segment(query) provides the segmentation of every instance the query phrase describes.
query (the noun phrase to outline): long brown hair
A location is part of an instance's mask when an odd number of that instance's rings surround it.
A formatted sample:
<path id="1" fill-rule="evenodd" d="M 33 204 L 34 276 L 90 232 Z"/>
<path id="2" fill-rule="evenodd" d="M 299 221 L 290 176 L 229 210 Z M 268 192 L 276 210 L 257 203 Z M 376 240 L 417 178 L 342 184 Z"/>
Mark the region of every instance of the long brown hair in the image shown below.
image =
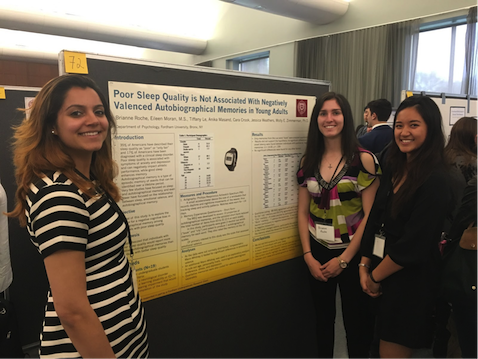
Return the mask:
<path id="1" fill-rule="evenodd" d="M 12 212 L 7 213 L 8 216 L 18 218 L 22 226 L 26 225 L 25 211 L 26 207 L 26 198 L 31 183 L 44 176 L 45 171 L 60 171 L 65 175 L 83 192 L 92 198 L 95 194 L 91 181 L 84 178 L 75 171 L 75 164 L 73 160 L 67 153 L 65 145 L 52 132 L 57 120 L 57 115 L 63 104 L 67 93 L 72 87 L 91 88 L 97 93 L 103 105 L 109 125 L 108 134 L 101 148 L 93 154 L 91 166 L 91 173 L 104 190 L 108 192 L 116 202 L 120 199 L 120 192 L 113 180 L 117 173 L 117 167 L 112 158 L 111 143 L 111 133 L 116 127 L 108 102 L 95 82 L 86 76 L 69 74 L 52 79 L 42 88 L 35 98 L 31 107 L 29 117 L 24 119 L 20 125 L 14 128 L 14 161 L 17 186 L 15 207 Z"/>
<path id="2" fill-rule="evenodd" d="M 463 163 L 465 166 L 476 162 L 477 158 L 477 146 L 476 142 L 477 130 L 477 119 L 472 117 L 462 117 L 452 127 L 449 140 L 445 148 L 445 159 L 452 165 L 455 161 L 456 157 L 461 156 L 463 159 Z"/>

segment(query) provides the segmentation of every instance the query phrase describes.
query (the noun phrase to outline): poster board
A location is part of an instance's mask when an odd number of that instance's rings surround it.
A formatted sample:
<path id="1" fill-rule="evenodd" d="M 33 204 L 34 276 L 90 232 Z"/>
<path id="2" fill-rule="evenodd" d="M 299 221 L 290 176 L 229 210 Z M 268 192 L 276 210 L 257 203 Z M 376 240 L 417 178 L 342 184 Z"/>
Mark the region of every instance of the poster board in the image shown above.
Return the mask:
<path id="1" fill-rule="evenodd" d="M 145 302 L 146 316 L 150 341 L 150 357 L 315 357 L 313 308 L 308 283 L 308 270 L 301 256 L 285 259 L 291 256 L 280 258 L 272 264 L 242 272 L 227 273 L 222 279 L 218 276 L 204 283 Z M 86 54 L 88 73 L 100 86 L 105 94 L 109 93 L 109 82 L 158 86 L 184 87 L 212 91 L 256 92 L 267 94 L 277 94 L 281 98 L 296 94 L 307 96 L 316 96 L 329 89 L 328 83 L 313 80 L 278 78 L 195 67 L 183 67 L 146 62 L 142 63 L 121 59 Z M 22 345 L 27 350 L 37 346 L 42 325 L 48 284 L 41 257 L 30 242 L 26 231 L 13 220 L 9 220 L 11 251 L 14 280 L 9 290 L 10 299 L 14 302 L 17 311 Z M 13 132 L 11 128 L 22 120 L 22 114 L 16 109 L 25 107 L 23 98 L 35 96 L 39 89 L 10 89 L 5 86 L 6 100 L 0 101 L 0 137 L 2 146 L 1 177 L 9 199 L 9 211 L 12 207 L 15 187 L 10 147 Z M 253 151 L 251 146 L 239 152 L 234 173 L 247 164 L 247 152 Z M 227 152 L 221 148 L 221 156 L 215 157 L 222 171 L 229 171 L 225 162 Z M 253 192 L 249 184 L 249 196 Z"/>
<path id="2" fill-rule="evenodd" d="M 9 218 L 9 235 L 11 263 L 13 272 L 13 282 L 7 290 L 7 298 L 14 304 L 22 344 L 27 347 L 31 344 L 36 345 L 39 339 L 39 334 L 41 330 L 48 287 L 48 283 L 41 256 L 30 241 L 27 229 L 20 227 L 16 219 Z M 19 109 L 27 108 L 29 103 L 36 95 L 40 89 L 23 87 L 7 86 L 1 86 L 5 91 L 5 96 L 0 101 L 0 178 L 7 195 L 8 203 L 8 211 L 14 210 L 16 186 L 12 155 L 12 143 L 13 131 L 12 126 L 20 125 L 24 115 Z"/>
<path id="3" fill-rule="evenodd" d="M 298 187 L 295 175 L 304 152 L 309 121 L 316 97 L 329 90 L 329 83 L 316 80 L 281 78 L 205 68 L 169 65 L 147 62 L 136 62 L 85 54 L 88 73 L 108 95 L 111 108 L 117 123 L 117 132 L 113 139 L 113 155 L 120 169 L 117 181 L 124 197 L 119 204 L 130 222 L 140 294 L 145 301 L 294 258 L 302 254 L 296 221 Z M 75 67 L 71 62 L 64 66 L 61 62 L 71 60 L 60 53 L 60 68 Z"/>

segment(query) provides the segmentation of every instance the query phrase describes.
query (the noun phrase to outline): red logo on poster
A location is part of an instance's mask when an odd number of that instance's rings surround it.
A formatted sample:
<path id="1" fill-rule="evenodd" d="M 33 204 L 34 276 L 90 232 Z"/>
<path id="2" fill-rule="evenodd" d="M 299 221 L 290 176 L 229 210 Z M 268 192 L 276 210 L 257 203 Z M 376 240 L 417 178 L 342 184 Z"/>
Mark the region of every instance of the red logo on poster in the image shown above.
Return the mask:
<path id="1" fill-rule="evenodd" d="M 307 117 L 307 100 L 301 99 L 296 99 L 296 117 Z"/>

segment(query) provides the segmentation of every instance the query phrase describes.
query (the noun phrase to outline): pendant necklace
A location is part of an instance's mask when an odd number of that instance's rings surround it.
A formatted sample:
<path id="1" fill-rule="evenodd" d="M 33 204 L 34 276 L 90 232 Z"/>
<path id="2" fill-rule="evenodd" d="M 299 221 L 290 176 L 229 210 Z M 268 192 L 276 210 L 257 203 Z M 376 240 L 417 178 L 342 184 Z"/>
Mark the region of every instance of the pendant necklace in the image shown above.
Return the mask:
<path id="1" fill-rule="evenodd" d="M 331 169 L 332 169 L 332 165 L 333 164 L 329 163 L 328 168 Z M 339 162 L 339 165 L 340 163 L 343 158 L 343 156 L 342 156 Z"/>

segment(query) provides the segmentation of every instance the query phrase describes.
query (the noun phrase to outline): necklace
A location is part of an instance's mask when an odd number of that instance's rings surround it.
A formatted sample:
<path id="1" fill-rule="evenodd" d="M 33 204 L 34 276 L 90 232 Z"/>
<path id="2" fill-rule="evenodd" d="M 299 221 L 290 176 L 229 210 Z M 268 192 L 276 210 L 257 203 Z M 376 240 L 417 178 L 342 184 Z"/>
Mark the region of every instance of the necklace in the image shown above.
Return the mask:
<path id="1" fill-rule="evenodd" d="M 349 161 L 345 162 L 343 167 L 336 177 L 336 174 L 340 164 L 344 157 L 342 156 L 329 182 L 327 184 L 320 174 L 319 170 L 317 169 L 314 175 L 317 181 L 322 188 L 321 189 L 320 201 L 319 208 L 324 209 L 324 217 L 326 216 L 326 212 L 330 207 L 330 190 L 337 185 L 344 175 L 348 169 Z"/>
<path id="2" fill-rule="evenodd" d="M 329 162 L 328 168 L 330 169 L 334 168 L 332 166 L 332 164 L 333 163 Z M 340 158 L 339 165 L 342 160 L 343 158 L 343 156 Z M 335 162 L 334 160 L 333 162 Z"/>

